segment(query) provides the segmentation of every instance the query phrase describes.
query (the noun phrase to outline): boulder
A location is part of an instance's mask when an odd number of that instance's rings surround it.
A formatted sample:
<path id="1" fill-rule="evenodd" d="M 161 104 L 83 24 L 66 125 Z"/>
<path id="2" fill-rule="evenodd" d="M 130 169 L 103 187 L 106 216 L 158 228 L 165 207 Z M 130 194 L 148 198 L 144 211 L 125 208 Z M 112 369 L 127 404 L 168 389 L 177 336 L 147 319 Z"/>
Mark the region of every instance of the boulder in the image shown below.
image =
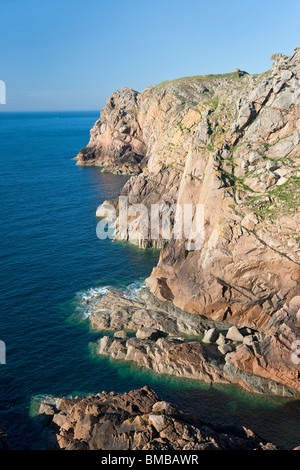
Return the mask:
<path id="1" fill-rule="evenodd" d="M 51 422 L 56 411 L 57 411 L 55 406 L 51 404 L 44 402 L 42 402 L 39 407 L 39 412 L 38 410 L 40 420 L 43 425 L 47 425 Z"/>
<path id="2" fill-rule="evenodd" d="M 207 343 L 213 343 L 217 340 L 219 333 L 217 329 L 216 328 L 212 328 L 206 331 L 202 340 L 202 342 Z"/>
<path id="3" fill-rule="evenodd" d="M 168 426 L 169 422 L 165 415 L 156 415 L 152 414 L 150 415 L 149 416 L 149 423 L 159 432 L 160 432 Z"/>
<path id="4" fill-rule="evenodd" d="M 220 333 L 217 340 L 216 339 L 216 344 L 221 345 L 225 344 L 226 343 L 226 339 L 224 335 L 221 333 Z"/>
<path id="5" fill-rule="evenodd" d="M 155 341 L 159 338 L 167 336 L 168 335 L 164 332 L 163 331 L 151 328 L 139 328 L 136 333 L 136 336 L 138 339 Z"/>
<path id="6" fill-rule="evenodd" d="M 232 345 L 228 344 L 222 344 L 218 346 L 218 350 L 222 353 L 221 354 L 225 355 L 230 352 L 232 352 L 234 348 L 233 347 Z"/>
<path id="7" fill-rule="evenodd" d="M 165 401 L 159 401 L 154 404 L 152 408 L 153 413 L 155 414 L 159 413 L 160 414 L 165 414 L 170 415 L 175 413 L 178 411 L 176 407 Z"/>
<path id="8" fill-rule="evenodd" d="M 99 340 L 99 346 L 98 351 L 100 355 L 107 354 L 108 354 L 109 348 L 111 345 L 113 341 L 113 340 L 111 337 L 105 336 Z"/>
<path id="9" fill-rule="evenodd" d="M 125 358 L 127 354 L 127 349 L 125 340 L 119 339 L 114 339 L 109 347 L 108 352 L 113 359 L 118 359 L 118 360 L 122 359 L 126 359 Z"/>
<path id="10" fill-rule="evenodd" d="M 244 338 L 242 334 L 240 332 L 237 327 L 233 325 L 233 326 L 230 327 L 226 335 L 226 338 L 232 341 L 243 342 Z"/>
<path id="11" fill-rule="evenodd" d="M 243 343 L 247 345 L 251 345 L 252 344 L 254 340 L 254 336 L 252 335 L 246 335 L 243 339 Z"/>
<path id="12" fill-rule="evenodd" d="M 123 339 L 127 339 L 128 337 L 128 335 L 126 331 L 122 330 L 115 332 L 114 335 L 115 338 Z"/>

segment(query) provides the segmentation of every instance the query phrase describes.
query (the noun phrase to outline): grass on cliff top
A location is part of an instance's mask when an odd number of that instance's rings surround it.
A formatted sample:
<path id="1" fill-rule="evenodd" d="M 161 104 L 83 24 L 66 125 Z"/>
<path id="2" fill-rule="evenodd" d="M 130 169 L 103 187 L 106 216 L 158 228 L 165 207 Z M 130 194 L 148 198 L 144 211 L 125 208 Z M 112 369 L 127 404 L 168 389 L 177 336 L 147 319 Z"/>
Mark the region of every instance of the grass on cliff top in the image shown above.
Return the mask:
<path id="1" fill-rule="evenodd" d="M 191 76 L 183 77 L 171 80 L 164 81 L 159 83 L 160 84 L 155 85 L 156 88 L 162 88 L 165 86 L 177 83 L 179 83 L 182 85 L 189 85 L 193 82 L 204 82 L 222 78 L 233 79 L 242 79 L 237 72 L 230 72 L 232 73 L 218 74 L 201 75 L 195 76 Z"/>

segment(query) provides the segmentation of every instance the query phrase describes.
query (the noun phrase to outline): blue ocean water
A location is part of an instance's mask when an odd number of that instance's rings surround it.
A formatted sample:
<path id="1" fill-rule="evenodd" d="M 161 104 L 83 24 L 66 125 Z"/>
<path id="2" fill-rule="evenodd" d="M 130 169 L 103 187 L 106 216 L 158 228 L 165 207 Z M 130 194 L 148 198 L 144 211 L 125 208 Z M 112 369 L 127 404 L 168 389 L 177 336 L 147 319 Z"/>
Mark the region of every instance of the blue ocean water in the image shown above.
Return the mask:
<path id="1" fill-rule="evenodd" d="M 132 365 L 94 356 L 91 345 L 100 335 L 89 330 L 87 320 L 76 315 L 80 299 L 109 286 L 135 290 L 150 273 L 158 258 L 157 251 L 144 251 L 127 244 L 99 240 L 96 235 L 95 209 L 104 200 L 117 196 L 128 177 L 100 173 L 99 168 L 76 166 L 73 158 L 88 141 L 90 129 L 100 113 L 93 112 L 0 113 L 0 190 L 1 212 L 0 293 L 1 308 L 0 319 L 0 340 L 5 341 L 7 353 L 6 365 L 0 365 L 0 426 L 5 428 L 13 449 L 34 449 L 43 447 L 40 430 L 32 411 L 40 398 L 47 395 L 68 396 L 79 394 L 97 393 L 103 390 L 123 392 L 146 384 L 154 388 L 161 397 L 180 405 L 184 409 L 195 413 L 206 421 L 220 424 L 233 423 L 248 426 L 263 437 L 287 448 L 299 445 L 300 402 L 261 397 L 243 392 L 234 387 L 211 387 L 191 381 L 158 376 L 152 372 L 139 369 Z"/>

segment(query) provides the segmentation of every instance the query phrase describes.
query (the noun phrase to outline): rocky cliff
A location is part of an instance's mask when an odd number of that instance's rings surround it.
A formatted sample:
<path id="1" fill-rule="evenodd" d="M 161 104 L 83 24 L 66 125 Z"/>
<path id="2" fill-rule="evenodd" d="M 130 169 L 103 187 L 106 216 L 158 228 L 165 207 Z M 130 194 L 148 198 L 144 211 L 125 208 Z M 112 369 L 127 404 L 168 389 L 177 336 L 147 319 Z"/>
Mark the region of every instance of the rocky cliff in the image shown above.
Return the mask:
<path id="1" fill-rule="evenodd" d="M 298 208 L 300 181 L 299 159 L 300 149 L 300 45 L 290 57 L 279 54 L 272 55 L 273 64 L 270 70 L 260 75 L 252 75 L 238 71 L 229 74 L 189 77 L 161 83 L 150 87 L 139 93 L 129 88 L 113 93 L 91 131 L 91 138 L 87 147 L 79 152 L 76 163 L 101 165 L 105 171 L 134 174 L 123 188 L 122 195 L 128 196 L 129 204 L 142 203 L 149 207 L 153 204 L 204 204 L 204 243 L 201 249 L 193 251 L 187 249 L 186 240 L 165 240 L 149 238 L 138 242 L 143 247 L 160 246 L 162 250 L 158 264 L 147 281 L 147 286 L 157 299 L 192 314 L 197 314 L 218 322 L 224 322 L 264 333 L 260 339 L 237 349 L 230 357 L 230 365 L 238 370 L 272 380 L 300 392 L 300 368 L 297 360 L 291 359 L 300 338 L 300 260 L 299 213 Z M 129 228 L 126 238 L 135 244 Z"/>
<path id="2" fill-rule="evenodd" d="M 81 150 L 76 158 L 78 165 L 97 165 L 102 166 L 104 170 L 124 174 L 139 173 L 144 166 L 143 161 L 147 151 L 140 125 L 136 118 L 138 110 L 138 99 L 139 93 L 129 88 L 125 88 L 112 94 L 106 105 L 101 112 L 101 117 L 92 128 L 90 141 L 87 147 Z"/>

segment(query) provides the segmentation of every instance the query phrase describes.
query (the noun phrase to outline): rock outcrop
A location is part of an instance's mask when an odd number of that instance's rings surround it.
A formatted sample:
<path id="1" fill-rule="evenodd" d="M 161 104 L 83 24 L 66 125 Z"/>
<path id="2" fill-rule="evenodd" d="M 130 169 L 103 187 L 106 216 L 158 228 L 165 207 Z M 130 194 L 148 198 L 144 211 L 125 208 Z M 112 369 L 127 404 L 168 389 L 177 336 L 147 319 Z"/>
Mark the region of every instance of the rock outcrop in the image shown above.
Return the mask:
<path id="1" fill-rule="evenodd" d="M 160 374 L 165 374 L 211 383 L 236 384 L 251 392 L 257 393 L 281 395 L 298 398 L 300 394 L 297 384 L 297 377 L 289 367 L 289 363 L 292 359 L 287 349 L 285 353 L 285 362 L 273 361 L 273 356 L 268 349 L 269 340 L 276 342 L 277 335 L 269 337 L 257 330 L 246 328 L 238 328 L 225 322 L 214 322 L 199 315 L 189 314 L 175 307 L 167 310 L 165 303 L 156 299 L 147 289 L 143 289 L 138 299 L 125 299 L 121 292 L 109 291 L 105 296 L 99 295 L 90 300 L 88 305 L 90 325 L 93 329 L 104 332 L 104 336 L 95 344 L 95 353 L 109 356 L 113 359 L 133 362 L 142 367 L 151 369 Z M 259 351 L 261 347 L 266 353 L 266 360 L 270 361 L 270 366 L 266 368 L 268 373 L 246 366 L 245 353 L 251 351 Z M 254 356 L 252 361 L 257 360 L 261 364 L 261 359 Z M 285 328 L 282 334 L 290 331 Z M 290 341 L 294 340 L 290 333 Z M 276 368 L 281 372 L 276 374 Z M 107 333 L 114 332 L 113 336 Z"/>
<path id="2" fill-rule="evenodd" d="M 231 356 L 230 360 L 238 369 L 256 374 L 258 376 L 268 378 L 291 387 L 300 392 L 300 371 L 299 367 L 300 361 L 300 349 L 299 332 L 300 320 L 299 316 L 300 308 L 300 297 L 294 297 L 291 301 L 288 307 L 286 306 L 274 314 L 269 321 L 266 329 L 267 335 L 259 342 L 254 342 L 251 344 L 246 344 L 233 354 Z"/>
<path id="3" fill-rule="evenodd" d="M 230 74 L 188 77 L 152 86 L 139 93 L 126 88 L 112 95 L 91 132 L 90 144 L 78 155 L 78 164 L 97 164 L 114 171 L 127 171 L 129 164 L 120 162 L 130 151 L 141 160 L 134 165 L 138 174 L 131 177 L 122 190 L 122 195 L 128 197 L 129 204 L 142 203 L 149 208 L 153 204 L 164 204 L 164 210 L 168 211 L 172 204 L 204 204 L 204 236 L 202 249 L 192 250 L 188 249 L 187 238 L 163 240 L 161 236 L 135 239 L 131 236 L 136 226 L 130 224 L 125 236 L 116 230 L 116 235 L 144 247 L 162 247 L 160 259 L 147 281 L 147 286 L 157 299 L 167 304 L 167 311 L 172 305 L 183 311 L 213 320 L 261 332 L 266 338 L 243 347 L 231 352 L 220 343 L 220 349 L 231 353 L 226 372 L 245 376 L 249 373 L 294 389 L 298 394 L 300 367 L 299 362 L 290 360 L 300 339 L 299 318 L 296 322 L 294 303 L 300 291 L 299 201 L 300 175 L 299 167 L 300 141 L 300 45 L 290 57 L 279 54 L 272 55 L 273 65 L 268 72 L 258 75 L 235 72 Z"/>
<path id="4" fill-rule="evenodd" d="M 128 87 L 112 94 L 101 113 L 101 117 L 95 124 L 91 131 L 91 136 L 90 141 L 87 147 L 81 150 L 76 158 L 78 165 L 99 165 L 106 171 L 122 174 L 132 174 L 139 173 L 144 166 L 143 161 L 146 153 L 146 149 L 141 128 L 136 119 L 138 106 L 137 101 L 138 93 Z"/>
<path id="5" fill-rule="evenodd" d="M 250 430 L 243 427 L 229 426 L 218 427 L 212 426 L 182 412 L 171 404 L 161 400 L 152 389 L 144 388 L 119 395 L 114 392 L 103 392 L 95 396 L 90 396 L 86 398 L 58 399 L 41 403 L 39 412 L 43 423 L 49 427 L 48 440 L 48 447 L 52 449 L 75 450 L 240 450 L 278 450 L 277 446 L 263 440 Z"/>

